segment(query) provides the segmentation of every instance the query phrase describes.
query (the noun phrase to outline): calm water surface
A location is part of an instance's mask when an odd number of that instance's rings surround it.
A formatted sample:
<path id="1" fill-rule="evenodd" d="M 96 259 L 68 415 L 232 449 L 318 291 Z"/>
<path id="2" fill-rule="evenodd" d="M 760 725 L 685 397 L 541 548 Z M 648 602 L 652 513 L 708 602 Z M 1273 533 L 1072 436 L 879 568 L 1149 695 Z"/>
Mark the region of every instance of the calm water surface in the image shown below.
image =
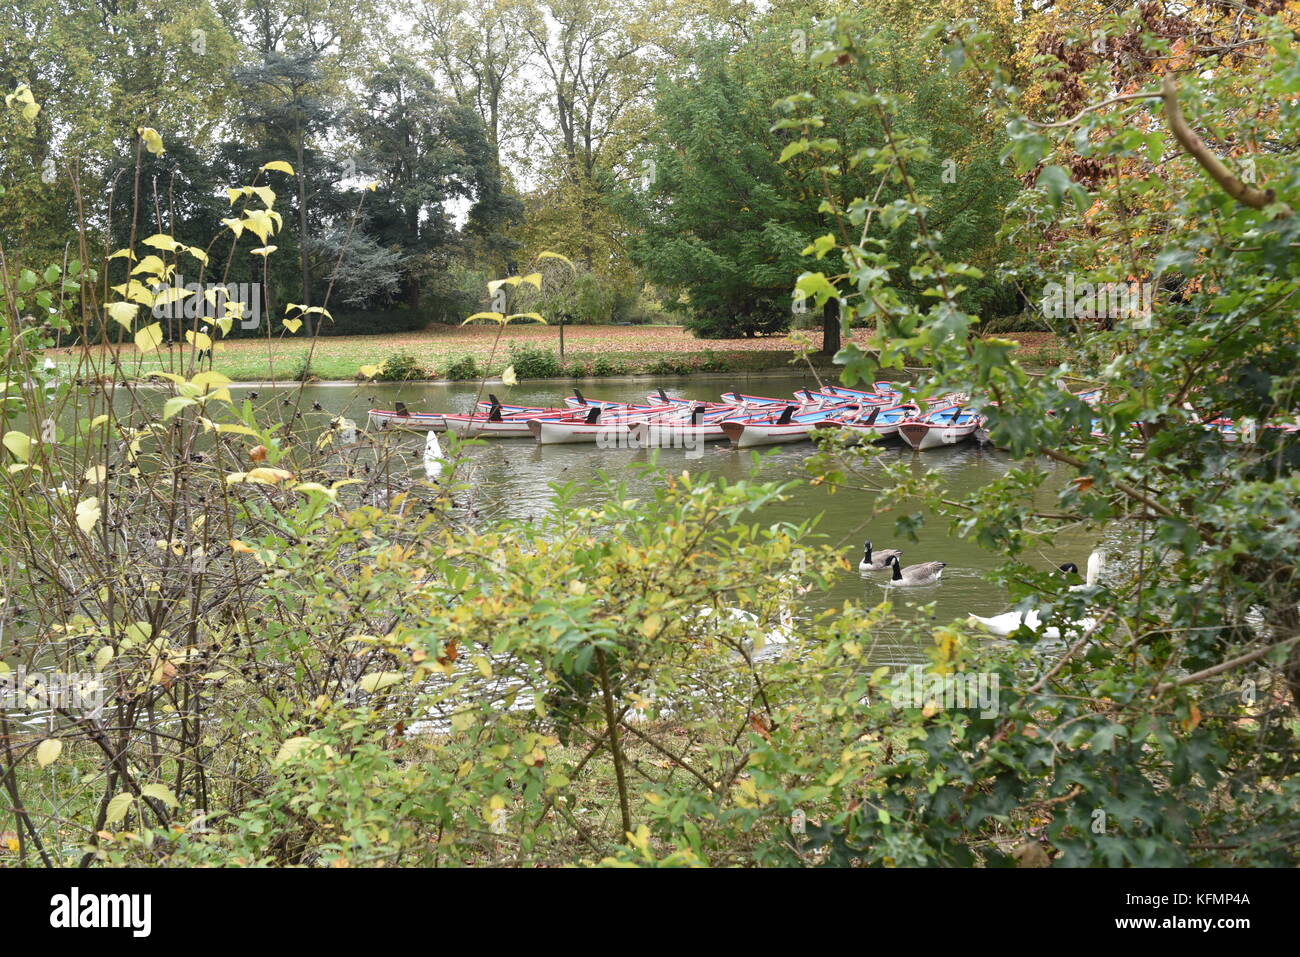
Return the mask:
<path id="1" fill-rule="evenodd" d="M 991 615 L 1008 609 L 1007 594 L 985 577 L 1001 558 L 951 536 L 946 522 L 931 517 L 919 532 L 919 542 L 895 542 L 892 516 L 916 511 L 916 505 L 898 502 L 891 515 L 873 523 L 870 518 L 873 493 L 842 489 L 836 493 L 804 485 L 794 489 L 788 500 L 761 511 L 760 522 L 800 521 L 819 515 L 818 529 L 854 566 L 822 594 L 807 596 L 812 609 L 838 606 L 846 599 L 875 604 L 889 592 L 896 605 L 919 617 L 932 609 L 935 620 L 943 622 L 972 613 Z M 649 493 L 660 472 L 644 473 L 628 467 L 650 460 L 645 450 L 603 449 L 593 444 L 538 446 L 530 439 L 495 439 L 467 450 L 476 500 L 485 512 L 519 517 L 542 514 L 552 508 L 551 485 L 579 481 L 601 470 L 624 477 L 633 495 Z M 357 386 L 311 385 L 304 388 L 303 408 L 318 401 L 325 412 L 348 415 L 362 425 L 369 407 L 390 408 L 399 398 L 412 410 L 469 412 L 480 389 L 477 383 L 437 384 L 365 384 Z M 585 380 L 577 383 L 588 397 L 642 402 L 648 391 L 661 386 L 671 395 L 712 401 L 727 389 L 784 397 L 797 388 L 816 384 L 806 377 L 730 377 L 682 380 Z M 981 487 L 1015 465 L 1008 454 L 967 444 L 920 453 L 900 444 L 887 445 L 882 462 L 900 461 L 919 471 L 940 471 L 954 498 Z M 903 547 L 905 564 L 937 560 L 948 563 L 938 586 L 891 590 L 884 587 L 888 573 L 859 574 L 855 568 L 867 538 L 877 547 Z M 752 468 L 753 450 L 736 451 L 728 443 L 710 442 L 702 454 L 669 448 L 659 451 L 659 470 L 702 472 L 739 480 Z M 558 407 L 574 384 L 561 379 L 486 387 L 507 403 Z M 813 447 L 806 443 L 771 447 L 761 453 L 760 478 L 766 481 L 806 478 L 804 464 Z M 1025 559 L 1048 569 L 1069 560 L 1084 568 L 1090 550 L 1101 543 L 1095 533 L 1069 528 L 1058 536 L 1055 549 Z M 1065 469 L 1044 463 L 1051 477 L 1040 491 L 1039 507 L 1053 509 L 1055 494 L 1068 477 Z M 1124 549 L 1124 541 L 1107 541 L 1111 572 Z M 419 463 L 423 435 L 401 439 L 411 446 L 412 462 Z M 269 391 L 262 386 L 258 398 L 266 399 Z"/>

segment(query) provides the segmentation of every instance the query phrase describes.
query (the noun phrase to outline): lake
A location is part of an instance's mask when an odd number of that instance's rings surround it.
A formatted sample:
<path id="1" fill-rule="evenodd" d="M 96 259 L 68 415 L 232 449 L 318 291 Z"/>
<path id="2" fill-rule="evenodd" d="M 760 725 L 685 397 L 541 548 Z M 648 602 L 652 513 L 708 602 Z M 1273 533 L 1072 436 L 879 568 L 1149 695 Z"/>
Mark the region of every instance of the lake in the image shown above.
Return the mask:
<path id="1" fill-rule="evenodd" d="M 951 535 L 945 521 L 930 518 L 919 531 L 919 542 L 896 541 L 892 517 L 916 511 L 915 504 L 898 502 L 890 516 L 871 522 L 872 492 L 801 485 L 787 500 L 760 513 L 763 521 L 800 521 L 820 515 L 819 531 L 850 560 L 852 570 L 841 574 L 829 590 L 806 596 L 812 610 L 841 605 L 845 599 L 874 604 L 888 595 L 905 615 L 922 615 L 931 604 L 935 621 L 944 622 L 973 613 L 988 616 L 1008 609 L 1007 595 L 986 576 L 1003 559 Z M 552 507 L 550 485 L 579 481 L 602 470 L 625 476 L 633 494 L 649 494 L 657 473 L 637 472 L 628 466 L 649 461 L 651 452 L 584 444 L 539 446 L 531 439 L 493 439 L 468 449 L 476 505 L 485 513 L 520 517 L 541 514 Z M 305 386 L 303 407 L 318 401 L 325 412 L 347 415 L 363 426 L 368 408 L 390 408 L 400 399 L 413 411 L 469 411 L 480 389 L 476 382 L 448 384 L 410 383 L 319 384 Z M 588 397 L 621 401 L 643 401 L 649 391 L 662 387 L 670 395 L 711 401 L 730 389 L 782 398 L 798 388 L 817 385 L 810 376 L 734 376 L 684 378 L 581 380 L 576 383 Z M 881 461 L 903 461 L 916 470 L 938 471 L 955 499 L 991 481 L 1016 464 L 1008 454 L 969 443 L 919 453 L 892 439 Z M 939 560 L 947 563 L 940 585 L 889 590 L 887 572 L 857 573 L 864 541 L 870 539 L 876 548 L 902 547 L 904 564 Z M 703 450 L 663 449 L 658 452 L 660 469 L 719 475 L 734 480 L 749 474 L 755 451 L 737 451 L 724 442 L 709 442 Z M 1091 550 L 1102 543 L 1096 531 L 1071 526 L 1059 532 L 1055 549 L 1025 556 L 1026 562 L 1048 569 L 1070 560 L 1083 569 Z M 560 406 L 575 384 L 572 380 L 541 380 L 507 387 L 499 383 L 484 388 L 509 404 Z M 807 478 L 805 463 L 814 446 L 807 442 L 761 449 L 759 478 L 769 481 Z M 1050 478 L 1039 491 L 1038 507 L 1056 511 L 1055 497 L 1071 470 L 1044 460 Z M 1104 542 L 1112 575 L 1126 546 L 1122 540 Z M 409 436 L 413 463 L 419 463 L 424 435 Z M 260 388 L 259 399 L 267 398 L 268 388 Z M 901 648 L 903 659 L 915 658 Z"/>

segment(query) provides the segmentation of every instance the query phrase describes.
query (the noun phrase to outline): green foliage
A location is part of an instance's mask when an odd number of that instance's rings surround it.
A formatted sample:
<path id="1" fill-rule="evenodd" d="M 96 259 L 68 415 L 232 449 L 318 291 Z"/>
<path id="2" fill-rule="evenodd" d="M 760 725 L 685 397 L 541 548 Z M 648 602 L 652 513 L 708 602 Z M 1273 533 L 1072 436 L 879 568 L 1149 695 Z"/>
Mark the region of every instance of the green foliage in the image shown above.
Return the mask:
<path id="1" fill-rule="evenodd" d="M 401 351 L 388 357 L 383 364 L 380 371 L 375 378 L 382 381 L 405 381 L 429 378 L 428 370 L 423 366 L 415 355 L 407 351 Z"/>
<path id="2" fill-rule="evenodd" d="M 473 354 L 466 354 L 449 360 L 444 370 L 444 378 L 452 380 L 465 380 L 482 378 L 482 373 Z"/>
<path id="3" fill-rule="evenodd" d="M 628 374 L 629 368 L 626 363 L 606 356 L 598 356 L 592 364 L 591 374 L 598 377 L 619 376 Z"/>
<path id="4" fill-rule="evenodd" d="M 556 353 L 549 349 L 520 343 L 512 343 L 510 347 L 510 363 L 519 379 L 555 378 L 564 375 L 564 370 Z"/>
<path id="5" fill-rule="evenodd" d="M 1234 202 L 1170 136 L 1168 107 L 1150 99 L 1085 110 L 1058 130 L 1033 126 L 1001 65 L 985 57 L 983 36 L 948 35 L 948 51 L 980 88 L 994 90 L 1015 138 L 1007 154 L 1024 169 L 1055 159 L 1016 203 L 1006 230 L 1030 255 L 1024 272 L 1039 282 L 1159 281 L 1153 313 L 1057 323 L 1065 338 L 1063 360 L 1040 376 L 1029 376 L 1006 341 L 971 337 L 979 318 L 963 306 L 960 290 L 977 272 L 945 255 L 932 230 L 940 212 L 927 200 L 905 210 L 870 201 L 860 209 L 886 232 L 916 237 L 918 256 L 906 271 L 874 233 L 836 247 L 851 270 L 821 296 L 844 295 L 848 316 L 874 329 L 866 346 L 847 345 L 837 357 L 848 383 L 866 382 L 920 354 L 931 367 L 916 387 L 921 393 L 964 391 L 988 416 L 991 439 L 1022 461 L 975 493 L 957 500 L 932 479 L 886 469 L 884 501 L 920 497 L 961 534 L 1010 559 L 994 577 L 1065 630 L 1064 639 L 992 647 L 956 626 L 939 641 L 935 672 L 973 670 L 1000 676 L 1006 707 L 991 719 L 923 711 L 892 729 L 918 735 L 905 755 L 870 775 L 880 795 L 855 814 L 820 825 L 815 842 L 835 859 L 966 865 L 1015 862 L 989 826 L 1006 820 L 1045 840 L 1054 862 L 1077 867 L 1295 862 L 1295 840 L 1280 822 L 1295 802 L 1300 655 L 1297 439 L 1291 431 L 1262 428 L 1259 437 L 1227 445 L 1210 420 L 1285 422 L 1295 418 L 1297 328 L 1289 302 L 1300 278 L 1286 248 L 1300 229 L 1290 205 L 1300 194 L 1297 166 L 1265 152 L 1252 158 L 1278 201 Z M 1288 105 L 1300 90 L 1300 61 L 1293 45 L 1261 42 L 1275 27 L 1260 20 L 1259 61 L 1239 76 L 1181 72 L 1176 96 L 1230 142 L 1258 142 L 1257 116 L 1277 115 L 1284 140 L 1300 118 Z M 1015 559 L 1048 543 L 1062 522 L 1139 528 L 1140 545 L 1106 584 L 1070 594 Z M 888 133 L 866 152 L 873 169 L 907 184 L 932 154 L 930 145 L 891 121 L 903 106 L 879 86 L 860 90 Z M 1133 36 L 1122 16 L 1068 41 L 1040 64 L 1042 89 L 1055 91 L 1065 70 L 1087 103 L 1105 104 L 1113 91 L 1113 75 L 1073 73 L 1074 48 L 1098 49 L 1098 35 Z M 821 64 L 882 56 L 878 33 L 847 19 L 830 26 Z M 1074 474 L 1047 512 L 1035 500 L 1048 473 L 1042 457 Z M 820 125 L 813 100 L 790 98 L 794 126 L 807 136 Z M 828 453 L 816 464 L 828 480 L 844 482 L 853 471 L 842 453 Z M 1105 399 L 1093 409 L 1072 395 L 1078 373 L 1103 387 Z M 1080 183 L 1067 171 L 1096 161 L 1120 172 Z M 908 282 L 920 278 L 930 287 L 926 302 L 908 295 Z M 1116 69 L 1151 60 L 1124 53 Z M 1149 53 L 1165 41 L 1140 34 Z M 825 156 L 827 148 L 810 141 L 807 152 Z"/>
<path id="6" fill-rule="evenodd" d="M 803 13 L 781 11 L 771 14 L 749 41 L 739 45 L 704 41 L 695 52 L 689 68 L 659 84 L 656 111 L 662 129 L 646 159 L 654 168 L 654 182 L 625 197 L 627 213 L 642 227 L 630 248 L 652 282 L 687 292 L 688 327 L 705 339 L 785 331 L 794 316 L 790 280 L 804 271 L 839 272 L 839 255 L 822 260 L 834 237 L 862 232 L 866 197 L 891 210 L 899 228 L 879 235 L 889 259 L 903 264 L 902 276 L 916 260 L 904 186 L 872 162 L 883 134 L 878 117 L 855 92 L 872 83 L 899 103 L 892 120 L 901 132 L 928 144 L 930 152 L 908 164 L 915 190 L 933 204 L 943 224 L 942 250 L 971 262 L 988 261 L 994 252 L 997 223 L 1017 184 L 997 165 L 998 137 L 964 79 L 934 69 L 928 41 L 912 28 L 882 26 L 882 41 L 872 56 L 830 70 L 790 50 L 792 30 L 807 31 Z M 802 137 L 772 104 L 796 91 L 805 91 L 819 116 L 815 142 Z M 901 280 L 908 301 L 919 299 L 927 284 L 921 276 Z M 987 293 L 973 280 L 963 300 L 975 308 Z M 820 152 L 808 151 L 808 142 L 821 143 Z M 813 315 L 821 322 L 820 299 Z M 840 227 L 837 212 L 850 221 Z M 813 247 L 824 236 L 829 245 Z"/>

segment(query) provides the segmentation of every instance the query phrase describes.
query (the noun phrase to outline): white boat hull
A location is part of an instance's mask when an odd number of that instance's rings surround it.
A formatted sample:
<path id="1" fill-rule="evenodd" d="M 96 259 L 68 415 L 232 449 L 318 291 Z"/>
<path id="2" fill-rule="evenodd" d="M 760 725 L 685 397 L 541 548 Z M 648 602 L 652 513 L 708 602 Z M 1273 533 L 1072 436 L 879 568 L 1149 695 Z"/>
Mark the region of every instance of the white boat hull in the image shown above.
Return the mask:
<path id="1" fill-rule="evenodd" d="M 919 422 L 908 422 L 898 425 L 898 433 L 914 450 L 921 451 L 957 444 L 970 438 L 980 426 L 980 422 L 974 422 L 964 425 L 950 426 Z"/>
<path id="2" fill-rule="evenodd" d="M 640 448 L 679 447 L 695 442 L 727 440 L 727 436 L 721 423 L 715 423 L 696 425 L 649 421 L 630 423 L 627 427 Z"/>
<path id="3" fill-rule="evenodd" d="M 808 440 L 815 423 L 793 423 L 784 425 L 761 423 L 723 422 L 721 428 L 736 448 L 745 448 L 790 443 Z"/>
<path id="4" fill-rule="evenodd" d="M 395 412 L 382 410 L 370 410 L 368 414 L 369 427 L 378 430 L 398 430 L 444 432 L 446 428 L 445 417 L 440 413 L 411 413 L 404 415 Z"/>
<path id="5" fill-rule="evenodd" d="M 504 419 L 500 421 L 492 421 L 482 417 L 471 418 L 467 416 L 445 416 L 446 430 L 462 437 L 505 438 L 528 438 L 532 436 L 527 419 Z"/>

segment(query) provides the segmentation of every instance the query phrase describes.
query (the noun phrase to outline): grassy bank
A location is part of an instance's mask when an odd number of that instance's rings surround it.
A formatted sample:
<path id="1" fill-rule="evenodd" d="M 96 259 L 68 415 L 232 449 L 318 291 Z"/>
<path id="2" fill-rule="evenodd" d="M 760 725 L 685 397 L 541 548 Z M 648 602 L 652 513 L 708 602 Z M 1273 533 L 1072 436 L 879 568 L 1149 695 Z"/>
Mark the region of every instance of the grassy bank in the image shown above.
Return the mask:
<path id="1" fill-rule="evenodd" d="M 270 340 L 236 340 L 219 344 L 212 367 L 237 382 L 311 377 L 323 380 L 358 379 L 361 366 L 380 366 L 402 356 L 416 379 L 475 378 L 480 375 L 497 375 L 512 362 L 511 348 L 539 350 L 554 357 L 532 372 L 516 363 L 520 378 L 555 376 L 609 376 L 635 374 L 680 375 L 696 372 L 752 372 L 787 368 L 794 359 L 795 342 L 789 335 L 749 339 L 699 340 L 678 326 L 576 326 L 564 328 L 565 355 L 559 359 L 559 329 L 554 326 L 510 326 L 498 340 L 498 329 L 488 326 L 452 327 L 436 326 L 422 332 L 379 336 L 318 337 L 314 345 L 304 336 L 283 335 Z M 141 355 L 132 344 L 117 347 L 126 372 L 135 376 L 157 371 L 181 371 L 188 359 L 188 348 L 175 347 Z M 1055 338 L 1043 333 L 1010 334 L 1021 342 L 1025 358 L 1050 361 L 1057 348 Z M 72 371 L 77 364 L 77 349 L 60 349 L 49 352 L 56 362 Z M 820 346 L 820 332 L 801 333 Z M 94 348 L 97 361 L 106 358 L 107 348 Z M 866 330 L 857 330 L 854 338 L 865 343 Z M 831 365 L 823 360 L 815 360 L 820 367 Z"/>

